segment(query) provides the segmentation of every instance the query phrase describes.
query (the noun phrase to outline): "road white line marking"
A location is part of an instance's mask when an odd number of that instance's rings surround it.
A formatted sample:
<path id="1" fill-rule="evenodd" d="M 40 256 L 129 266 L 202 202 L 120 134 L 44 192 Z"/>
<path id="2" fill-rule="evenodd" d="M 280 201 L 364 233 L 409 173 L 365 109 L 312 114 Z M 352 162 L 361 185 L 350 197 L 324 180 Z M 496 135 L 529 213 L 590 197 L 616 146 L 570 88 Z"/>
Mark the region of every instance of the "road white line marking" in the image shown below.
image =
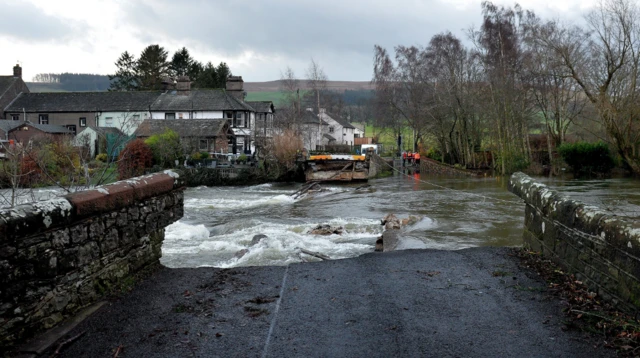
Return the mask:
<path id="1" fill-rule="evenodd" d="M 277 301 L 273 317 L 271 322 L 262 357 L 263 358 L 267 357 L 268 350 L 270 343 L 271 338 L 277 319 L 277 317 L 282 299 L 284 294 L 284 291 L 288 274 L 289 267 L 287 264 L 285 271 L 282 281 L 279 297 Z"/>

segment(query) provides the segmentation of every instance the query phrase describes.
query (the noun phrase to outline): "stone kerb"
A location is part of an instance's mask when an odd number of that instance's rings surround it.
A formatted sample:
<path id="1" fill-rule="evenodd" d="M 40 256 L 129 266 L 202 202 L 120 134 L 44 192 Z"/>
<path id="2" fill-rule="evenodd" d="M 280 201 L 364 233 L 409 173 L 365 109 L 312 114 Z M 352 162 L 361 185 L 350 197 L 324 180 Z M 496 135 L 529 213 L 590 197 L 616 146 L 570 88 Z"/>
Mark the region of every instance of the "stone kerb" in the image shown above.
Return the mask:
<path id="1" fill-rule="evenodd" d="M 640 309 L 640 224 L 608 214 L 597 208 L 566 197 L 522 173 L 514 173 L 509 182 L 509 190 L 523 199 L 526 205 L 525 214 L 524 242 L 526 246 L 545 255 L 574 273 L 599 295 L 615 304 L 634 310 Z"/>
<path id="2" fill-rule="evenodd" d="M 171 170 L 131 179 L 46 201 L 22 205 L 9 209 L 0 210 L 0 347 L 9 347 L 16 341 L 29 336 L 42 329 L 49 328 L 110 292 L 120 282 L 145 267 L 159 262 L 165 227 L 183 216 L 183 186 L 178 174 Z"/>

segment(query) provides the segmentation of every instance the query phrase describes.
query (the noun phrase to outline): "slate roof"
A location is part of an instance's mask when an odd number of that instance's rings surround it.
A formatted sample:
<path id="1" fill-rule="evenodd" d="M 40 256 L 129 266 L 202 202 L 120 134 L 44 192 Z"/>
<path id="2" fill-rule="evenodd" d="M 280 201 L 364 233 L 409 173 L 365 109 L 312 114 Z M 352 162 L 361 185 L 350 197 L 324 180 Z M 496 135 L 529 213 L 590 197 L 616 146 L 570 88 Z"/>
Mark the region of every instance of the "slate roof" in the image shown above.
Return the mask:
<path id="1" fill-rule="evenodd" d="M 21 121 L 7 120 L 0 120 L 0 130 L 2 131 L 6 134 L 7 132 L 12 130 L 17 127 L 21 126 L 21 125 L 26 122 Z"/>
<path id="2" fill-rule="evenodd" d="M 182 137 L 212 137 L 226 134 L 221 132 L 228 121 L 224 119 L 170 119 L 166 120 L 160 119 L 146 119 L 140 124 L 135 133 L 136 137 L 150 137 L 151 135 L 164 132 L 166 129 L 170 129 L 176 132 Z"/>
<path id="3" fill-rule="evenodd" d="M 335 121 L 339 123 L 342 127 L 347 128 L 355 129 L 355 128 L 352 124 L 347 121 L 342 119 L 340 116 L 325 112 L 325 114 Z"/>
<path id="4" fill-rule="evenodd" d="M 301 123 L 304 124 L 318 124 L 319 120 L 319 117 L 312 112 L 310 111 L 306 111 L 305 109 L 304 113 L 301 113 Z M 328 125 L 330 124 L 323 120 L 321 120 L 322 125 Z"/>
<path id="5" fill-rule="evenodd" d="M 328 139 L 330 141 L 336 141 L 336 139 L 330 135 L 328 134 L 323 134 L 323 137 Z"/>
<path id="6" fill-rule="evenodd" d="M 12 76 L 0 76 L 0 97 L 2 97 L 7 91 L 15 82 L 19 80 L 19 78 Z M 1 108 L 0 108 L 1 111 L 3 109 Z"/>
<path id="7" fill-rule="evenodd" d="M 38 124 L 29 122 L 25 122 L 29 125 L 46 133 L 55 134 L 73 134 L 73 132 L 66 127 L 60 125 L 46 124 Z"/>
<path id="8" fill-rule="evenodd" d="M 84 127 L 76 134 L 80 134 L 82 133 L 86 130 L 90 129 L 94 131 L 99 134 L 114 134 L 120 136 L 125 136 L 124 132 L 122 132 L 119 128 L 113 127 L 102 127 L 86 126 L 88 127 Z"/>
<path id="9" fill-rule="evenodd" d="M 151 105 L 158 97 L 160 92 L 135 91 L 127 92 L 117 92 L 66 92 L 44 93 L 21 93 L 5 110 L 5 112 L 21 112 L 24 110 L 29 113 L 38 112 L 83 112 L 106 111 L 132 111 L 143 110 L 147 111 Z"/>
<path id="10" fill-rule="evenodd" d="M 224 89 L 202 89 L 200 90 L 192 90 L 187 94 L 178 94 L 177 91 L 173 91 L 161 94 L 151 106 L 151 111 L 211 111 L 238 110 L 255 111 L 252 107 L 230 95 Z"/>
<path id="11" fill-rule="evenodd" d="M 253 108 L 256 112 L 267 113 L 271 111 L 272 110 L 273 102 L 271 101 L 247 101 L 246 103 Z"/>

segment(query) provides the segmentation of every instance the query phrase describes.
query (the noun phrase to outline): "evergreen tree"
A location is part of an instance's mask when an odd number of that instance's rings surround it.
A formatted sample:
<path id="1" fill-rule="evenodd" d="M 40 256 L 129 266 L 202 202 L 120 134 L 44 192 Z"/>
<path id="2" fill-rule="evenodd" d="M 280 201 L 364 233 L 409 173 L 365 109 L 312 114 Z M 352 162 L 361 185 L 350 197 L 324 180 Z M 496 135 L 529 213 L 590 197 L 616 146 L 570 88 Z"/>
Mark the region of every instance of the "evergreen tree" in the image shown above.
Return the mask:
<path id="1" fill-rule="evenodd" d="M 171 74 L 174 76 L 189 76 L 194 62 L 187 49 L 184 46 L 183 48 L 175 52 L 172 58 L 170 66 Z"/>
<path id="2" fill-rule="evenodd" d="M 168 52 L 162 47 L 158 45 L 148 45 L 137 59 L 126 51 L 122 54 L 116 63 L 117 69 L 116 73 L 108 76 L 111 82 L 109 91 L 159 90 L 163 87 L 162 83 L 165 78 L 171 76 L 188 76 L 193 82 L 193 86 L 197 88 L 225 88 L 227 78 L 232 75 L 228 65 L 224 61 L 215 67 L 210 61 L 204 65 L 191 57 L 188 50 L 184 47 L 174 53 L 169 63 L 168 58 Z M 43 81 L 59 81 L 60 77 L 50 78 L 43 75 L 37 78 Z"/>
<path id="3" fill-rule="evenodd" d="M 158 45 L 149 45 L 142 52 L 137 62 L 137 72 L 139 76 L 140 86 L 140 90 L 160 90 L 162 87 L 162 80 L 169 75 L 169 62 L 167 61 L 168 53 L 164 48 Z"/>
<path id="4" fill-rule="evenodd" d="M 138 90 L 140 85 L 138 75 L 136 58 L 126 51 L 125 50 L 115 64 L 117 67 L 117 72 L 113 75 L 109 75 L 110 84 L 109 91 L 131 91 Z"/>
<path id="5" fill-rule="evenodd" d="M 203 68 L 196 79 L 195 86 L 199 88 L 225 88 L 227 78 L 231 75 L 231 71 L 226 63 L 222 62 L 216 67 L 209 61 Z"/>

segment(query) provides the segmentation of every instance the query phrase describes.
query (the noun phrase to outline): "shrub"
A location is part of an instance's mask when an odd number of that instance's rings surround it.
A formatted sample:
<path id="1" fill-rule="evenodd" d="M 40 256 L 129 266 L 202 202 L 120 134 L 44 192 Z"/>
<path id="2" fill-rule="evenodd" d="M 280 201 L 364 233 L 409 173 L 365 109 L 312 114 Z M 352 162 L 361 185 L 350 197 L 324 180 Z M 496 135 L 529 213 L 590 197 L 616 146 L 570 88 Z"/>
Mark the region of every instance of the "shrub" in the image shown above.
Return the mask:
<path id="1" fill-rule="evenodd" d="M 96 154 L 95 160 L 101 162 L 106 163 L 108 159 L 108 155 L 105 153 L 101 153 L 97 155 Z"/>
<path id="2" fill-rule="evenodd" d="M 574 175 L 578 177 L 585 176 L 601 175 L 610 173 L 614 166 L 614 160 L 607 145 L 602 142 L 593 143 L 583 142 L 566 143 L 557 148 L 558 152 L 566 163 L 571 167 Z"/>
<path id="3" fill-rule="evenodd" d="M 155 164 L 165 167 L 172 167 L 175 160 L 182 158 L 182 146 L 178 133 L 167 128 L 163 133 L 155 134 L 148 138 L 145 142 L 152 150 L 153 158 Z"/>
<path id="4" fill-rule="evenodd" d="M 247 162 L 248 158 L 247 157 L 245 154 L 241 154 L 237 159 L 237 160 L 239 163 L 243 163 Z"/>
<path id="5" fill-rule="evenodd" d="M 442 156 L 440 152 L 436 149 L 434 147 L 430 147 L 424 155 L 425 156 L 431 159 L 438 161 L 442 161 Z"/>
<path id="6" fill-rule="evenodd" d="M 118 159 L 118 170 L 119 180 L 127 179 L 133 177 L 143 175 L 146 169 L 152 165 L 153 153 L 149 146 L 141 139 L 137 139 L 128 143 L 121 152 Z"/>

